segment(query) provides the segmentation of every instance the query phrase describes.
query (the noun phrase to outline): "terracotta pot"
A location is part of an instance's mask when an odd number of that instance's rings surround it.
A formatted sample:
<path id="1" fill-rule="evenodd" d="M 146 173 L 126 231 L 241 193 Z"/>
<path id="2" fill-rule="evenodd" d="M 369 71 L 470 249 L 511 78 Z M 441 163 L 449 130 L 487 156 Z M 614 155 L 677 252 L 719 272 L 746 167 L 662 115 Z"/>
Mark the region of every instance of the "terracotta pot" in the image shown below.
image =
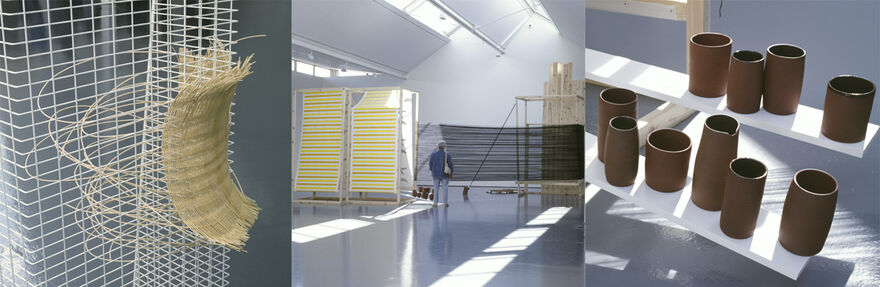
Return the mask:
<path id="1" fill-rule="evenodd" d="M 811 256 L 820 252 L 824 245 L 831 226 L 836 206 L 838 191 L 838 184 L 835 178 L 826 172 L 816 169 L 805 169 L 797 172 L 792 181 L 784 203 L 780 226 L 779 241 L 784 248 L 795 254 L 803 256 Z"/>
<path id="2" fill-rule="evenodd" d="M 738 113 L 748 114 L 757 112 L 760 108 L 763 90 L 764 70 L 764 57 L 761 53 L 753 51 L 742 50 L 732 53 L 727 85 L 727 108 L 732 111 Z"/>
<path id="3" fill-rule="evenodd" d="M 781 115 L 794 114 L 797 110 L 803 83 L 805 60 L 805 51 L 799 47 L 787 44 L 776 44 L 767 48 L 766 64 L 764 76 L 764 82 L 763 105 L 765 110 L 771 113 Z"/>
<path id="4" fill-rule="evenodd" d="M 731 38 L 726 35 L 717 33 L 706 32 L 696 34 L 691 37 L 689 45 L 690 49 L 689 76 L 689 91 L 695 95 L 701 97 L 711 98 L 720 97 L 726 94 L 727 80 L 732 43 Z"/>
<path id="5" fill-rule="evenodd" d="M 660 129 L 649 134 L 646 146 L 645 172 L 646 182 L 652 189 L 662 192 L 674 192 L 683 188 L 686 183 L 691 151 L 691 142 L 688 136 L 680 131 L 672 129 Z"/>
<path id="6" fill-rule="evenodd" d="M 724 190 L 720 221 L 721 230 L 730 237 L 740 239 L 747 238 L 753 235 L 759 214 L 762 197 L 768 171 L 764 164 L 759 161 L 748 158 L 738 158 L 731 161 L 728 166 Z"/>
<path id="7" fill-rule="evenodd" d="M 691 199 L 698 207 L 706 210 L 715 211 L 721 210 L 724 190 L 725 190 L 725 180 L 728 175 L 730 162 L 736 158 L 738 149 L 739 124 L 737 120 L 727 115 L 713 115 L 706 119 L 696 157 L 693 174 L 693 181 Z"/>
<path id="8" fill-rule="evenodd" d="M 611 184 L 617 186 L 627 186 L 632 185 L 636 177 L 638 171 L 639 149 L 637 121 L 633 117 L 625 116 L 618 116 L 611 119 L 609 123 L 609 127 L 605 137 L 605 146 L 612 147 L 605 150 L 605 172 L 606 180 Z"/>
<path id="9" fill-rule="evenodd" d="M 627 116 L 635 118 L 637 115 L 637 95 L 631 90 L 619 88 L 609 88 L 602 91 L 600 94 L 598 106 L 598 135 L 597 139 L 598 143 L 598 157 L 600 161 L 604 163 L 604 148 L 606 131 L 611 118 L 618 116 Z"/>
<path id="10" fill-rule="evenodd" d="M 821 130 L 822 134 L 831 139 L 840 142 L 852 143 L 864 141 L 875 95 L 875 86 L 871 81 L 859 77 L 846 75 L 833 78 L 828 83 L 824 107 L 824 112 Z"/>

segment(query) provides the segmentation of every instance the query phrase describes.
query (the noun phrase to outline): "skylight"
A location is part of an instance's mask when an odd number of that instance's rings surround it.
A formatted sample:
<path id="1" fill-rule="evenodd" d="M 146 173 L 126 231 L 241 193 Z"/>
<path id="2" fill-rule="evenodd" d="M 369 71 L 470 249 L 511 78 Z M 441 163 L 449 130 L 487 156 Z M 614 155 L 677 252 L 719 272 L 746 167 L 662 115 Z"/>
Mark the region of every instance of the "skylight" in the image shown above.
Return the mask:
<path id="1" fill-rule="evenodd" d="M 410 0 L 384 0 L 398 9 L 406 13 L 428 27 L 437 32 L 446 36 L 449 36 L 461 26 L 447 14 L 441 10 L 432 3 L 428 1 Z"/>

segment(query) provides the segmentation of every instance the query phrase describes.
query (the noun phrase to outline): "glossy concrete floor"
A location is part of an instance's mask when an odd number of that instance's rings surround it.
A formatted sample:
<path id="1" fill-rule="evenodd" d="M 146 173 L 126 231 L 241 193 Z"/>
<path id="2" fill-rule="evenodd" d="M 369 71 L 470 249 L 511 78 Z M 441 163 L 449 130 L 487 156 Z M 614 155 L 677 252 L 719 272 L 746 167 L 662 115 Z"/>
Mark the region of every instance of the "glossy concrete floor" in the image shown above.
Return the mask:
<path id="1" fill-rule="evenodd" d="M 406 206 L 356 205 L 292 205 L 293 239 L 292 257 L 294 286 L 478 286 L 584 286 L 583 219 L 583 196 L 569 196 L 531 195 L 520 199 L 515 195 L 487 195 L 488 188 L 472 188 L 467 196 L 462 196 L 462 187 L 449 187 L 450 207 L 433 208 L 424 200 Z"/>
<path id="2" fill-rule="evenodd" d="M 790 279 L 654 214 L 604 191 L 586 197 L 586 260 L 585 270 L 587 286 L 880 286 L 880 188 L 880 149 L 876 138 L 862 159 L 838 153 L 749 127 L 741 127 L 739 154 L 757 158 L 764 162 L 769 170 L 762 206 L 780 214 L 791 177 L 799 169 L 811 167 L 823 169 L 835 176 L 840 185 L 838 204 L 831 230 L 823 251 L 809 260 L 798 280 Z M 596 118 L 595 102 L 602 87 L 589 86 L 587 90 L 587 131 L 595 134 Z M 639 97 L 639 114 L 645 115 L 661 103 L 649 98 Z M 689 123 L 689 119 L 678 125 L 679 129 Z"/>

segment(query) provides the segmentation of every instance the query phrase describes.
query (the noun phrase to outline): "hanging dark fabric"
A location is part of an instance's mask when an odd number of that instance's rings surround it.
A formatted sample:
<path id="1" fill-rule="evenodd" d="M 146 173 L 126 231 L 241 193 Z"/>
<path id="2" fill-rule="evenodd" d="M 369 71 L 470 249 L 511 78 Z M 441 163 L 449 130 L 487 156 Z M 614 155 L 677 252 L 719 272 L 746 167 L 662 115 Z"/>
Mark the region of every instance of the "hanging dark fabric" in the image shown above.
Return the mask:
<path id="1" fill-rule="evenodd" d="M 470 181 L 502 181 L 525 180 L 575 180 L 584 178 L 584 125 L 568 125 L 522 128 L 478 127 L 468 126 L 440 125 L 441 138 L 448 144 L 446 149 L 453 158 L 454 166 L 453 180 Z M 436 150 L 437 142 L 419 141 L 419 150 Z"/>

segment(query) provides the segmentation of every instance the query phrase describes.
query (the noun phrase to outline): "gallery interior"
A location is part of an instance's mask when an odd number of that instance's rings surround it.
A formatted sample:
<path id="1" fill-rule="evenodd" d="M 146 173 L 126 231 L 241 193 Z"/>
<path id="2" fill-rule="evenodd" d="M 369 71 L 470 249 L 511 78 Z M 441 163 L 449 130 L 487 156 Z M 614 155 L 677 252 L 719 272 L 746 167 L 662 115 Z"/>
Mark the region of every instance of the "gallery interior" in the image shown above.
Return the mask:
<path id="1" fill-rule="evenodd" d="M 880 82 L 880 1 L 600 0 L 0 0 L 0 286 L 877 286 L 880 278 L 880 105 L 875 104 L 876 84 Z"/>
<path id="2" fill-rule="evenodd" d="M 293 132 L 292 278 L 295 286 L 493 286 L 583 286 L 583 154 L 584 108 L 583 1 L 438 1 L 372 1 L 294 1 L 292 22 Z M 448 208 L 434 189 L 429 159 L 443 140 L 453 169 L 448 189 Z M 431 203 L 435 195 L 441 204 L 435 208 Z"/>

